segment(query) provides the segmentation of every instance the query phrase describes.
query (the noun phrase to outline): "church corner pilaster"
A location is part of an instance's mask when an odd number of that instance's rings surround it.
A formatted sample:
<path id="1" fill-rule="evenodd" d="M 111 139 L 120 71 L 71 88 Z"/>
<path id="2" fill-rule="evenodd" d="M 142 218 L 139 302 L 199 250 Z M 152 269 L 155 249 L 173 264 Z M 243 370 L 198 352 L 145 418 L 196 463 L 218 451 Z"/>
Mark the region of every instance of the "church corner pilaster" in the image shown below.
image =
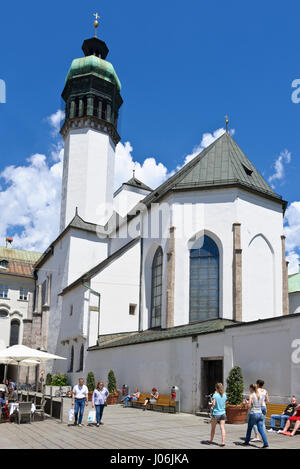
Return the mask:
<path id="1" fill-rule="evenodd" d="M 242 321 L 242 260 L 241 237 L 241 223 L 233 223 L 233 320 L 238 321 Z"/>
<path id="2" fill-rule="evenodd" d="M 166 302 L 166 327 L 168 328 L 174 326 L 174 298 L 175 276 L 175 227 L 171 226 L 169 229 L 170 235 L 169 239 L 169 243 L 167 255 L 167 280 L 166 297 L 167 295 Z"/>
<path id="3" fill-rule="evenodd" d="M 285 250 L 285 235 L 281 235 L 282 255 L 282 315 L 288 315 L 289 313 L 289 305 L 288 286 L 288 264 L 290 264 L 286 261 Z"/>

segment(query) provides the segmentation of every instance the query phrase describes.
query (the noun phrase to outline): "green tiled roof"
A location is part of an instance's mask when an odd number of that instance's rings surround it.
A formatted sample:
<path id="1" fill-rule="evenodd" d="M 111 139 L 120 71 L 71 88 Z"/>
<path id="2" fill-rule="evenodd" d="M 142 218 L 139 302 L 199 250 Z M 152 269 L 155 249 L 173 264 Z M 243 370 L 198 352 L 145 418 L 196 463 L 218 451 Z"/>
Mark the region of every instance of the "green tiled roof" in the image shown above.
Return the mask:
<path id="1" fill-rule="evenodd" d="M 288 291 L 289 293 L 300 292 L 300 263 L 299 266 L 299 272 L 295 274 L 290 275 L 288 279 Z"/>
<path id="2" fill-rule="evenodd" d="M 249 190 L 254 191 L 283 203 L 281 196 L 276 194 L 228 133 L 225 133 L 208 147 L 195 157 L 173 176 L 156 189 L 142 201 L 147 204 L 154 202 L 159 199 L 170 191 L 180 190 L 203 189 L 221 186 L 241 186 Z"/>
<path id="3" fill-rule="evenodd" d="M 186 337 L 201 334 L 223 331 L 224 327 L 230 325 L 237 324 L 236 322 L 225 319 L 214 319 L 191 324 L 159 330 L 152 330 L 152 329 L 141 332 L 134 333 L 130 333 L 126 336 L 114 338 L 107 340 L 102 344 L 100 339 L 100 346 L 94 346 L 89 348 L 89 350 L 96 350 L 121 346 L 130 345 L 161 340 L 166 340 L 181 337 Z"/>
<path id="4" fill-rule="evenodd" d="M 111 63 L 93 55 L 74 59 L 72 63 L 67 76 L 66 81 L 76 76 L 88 74 L 94 74 L 105 80 L 106 80 L 116 85 L 119 92 L 121 88 L 121 84 L 112 64 Z"/>
<path id="5" fill-rule="evenodd" d="M 37 252 L 9 248 L 3 247 L 0 246 L 0 259 L 15 260 L 21 261 L 27 263 L 33 264 L 40 258 L 42 254 Z"/>

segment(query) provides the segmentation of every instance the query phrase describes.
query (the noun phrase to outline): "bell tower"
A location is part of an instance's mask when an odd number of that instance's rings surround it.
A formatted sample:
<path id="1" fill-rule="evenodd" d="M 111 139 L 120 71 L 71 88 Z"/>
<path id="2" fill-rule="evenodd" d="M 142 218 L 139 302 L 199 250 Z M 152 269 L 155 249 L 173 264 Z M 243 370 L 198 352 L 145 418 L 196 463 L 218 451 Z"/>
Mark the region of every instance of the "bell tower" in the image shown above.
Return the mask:
<path id="1" fill-rule="evenodd" d="M 86 221 L 97 224 L 102 224 L 106 222 L 112 212 L 114 182 L 115 148 L 120 139 L 117 128 L 119 110 L 123 102 L 120 94 L 121 86 L 120 82 L 112 64 L 106 60 L 109 51 L 105 42 L 97 38 L 98 17 L 96 13 L 95 30 L 95 37 L 85 40 L 82 47 L 85 57 L 74 59 L 67 75 L 62 97 L 65 103 L 65 121 L 61 129 L 61 134 L 64 140 L 64 159 L 61 204 L 60 225 L 61 231 L 68 225 L 74 216 L 77 206 L 79 215 Z"/>

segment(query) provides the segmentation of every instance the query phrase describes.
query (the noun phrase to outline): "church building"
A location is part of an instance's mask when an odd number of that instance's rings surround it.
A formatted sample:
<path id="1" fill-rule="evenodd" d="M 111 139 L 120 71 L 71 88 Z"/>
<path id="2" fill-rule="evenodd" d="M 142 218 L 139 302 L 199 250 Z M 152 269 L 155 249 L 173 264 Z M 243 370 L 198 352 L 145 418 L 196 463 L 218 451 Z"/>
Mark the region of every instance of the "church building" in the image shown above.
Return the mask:
<path id="1" fill-rule="evenodd" d="M 300 391 L 300 382 L 296 375 L 296 364 L 291 361 L 291 342 L 300 332 L 299 315 L 289 315 L 287 263 L 285 257 L 285 238 L 283 232 L 283 218 L 287 203 L 268 184 L 227 131 L 157 188 L 150 188 L 134 176 L 114 192 L 115 150 L 120 138 L 118 131 L 118 115 L 122 105 L 121 84 L 113 65 L 107 61 L 108 48 L 104 41 L 94 37 L 84 41 L 82 48 L 84 56 L 74 59 L 67 74 L 62 96 L 65 102 L 65 120 L 60 131 L 64 141 L 64 158 L 60 223 L 60 233 L 35 264 L 36 287 L 33 314 L 40 319 L 42 347 L 52 353 L 68 357 L 68 361 L 54 362 L 49 372 L 67 373 L 70 383 L 74 384 L 79 377 L 93 371 L 96 378 L 106 381 L 108 370 L 114 369 L 119 387 L 125 383 L 144 392 L 156 387 L 163 393 L 169 393 L 172 384 L 181 387 L 182 411 L 194 412 L 204 405 L 205 396 L 217 380 L 224 381 L 231 367 L 236 364 L 241 365 L 246 382 L 263 376 L 272 386 L 273 402 Z M 281 355 L 288 383 L 282 384 L 280 373 L 271 367 Z M 257 356 L 265 356 L 265 361 L 257 362 Z M 28 328 L 27 338 L 33 334 Z"/>

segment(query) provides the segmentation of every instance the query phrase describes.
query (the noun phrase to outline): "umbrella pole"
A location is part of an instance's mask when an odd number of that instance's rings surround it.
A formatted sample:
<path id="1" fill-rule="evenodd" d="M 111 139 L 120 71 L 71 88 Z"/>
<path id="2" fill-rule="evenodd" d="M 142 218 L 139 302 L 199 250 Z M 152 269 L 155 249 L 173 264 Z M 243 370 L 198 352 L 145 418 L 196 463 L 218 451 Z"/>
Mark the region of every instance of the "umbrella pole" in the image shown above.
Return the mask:
<path id="1" fill-rule="evenodd" d="M 16 362 L 18 363 L 17 376 L 17 395 L 19 391 L 19 371 L 20 361 Z"/>
<path id="2" fill-rule="evenodd" d="M 4 384 L 6 384 L 7 376 L 8 365 L 6 364 L 5 363 L 4 374 Z"/>

